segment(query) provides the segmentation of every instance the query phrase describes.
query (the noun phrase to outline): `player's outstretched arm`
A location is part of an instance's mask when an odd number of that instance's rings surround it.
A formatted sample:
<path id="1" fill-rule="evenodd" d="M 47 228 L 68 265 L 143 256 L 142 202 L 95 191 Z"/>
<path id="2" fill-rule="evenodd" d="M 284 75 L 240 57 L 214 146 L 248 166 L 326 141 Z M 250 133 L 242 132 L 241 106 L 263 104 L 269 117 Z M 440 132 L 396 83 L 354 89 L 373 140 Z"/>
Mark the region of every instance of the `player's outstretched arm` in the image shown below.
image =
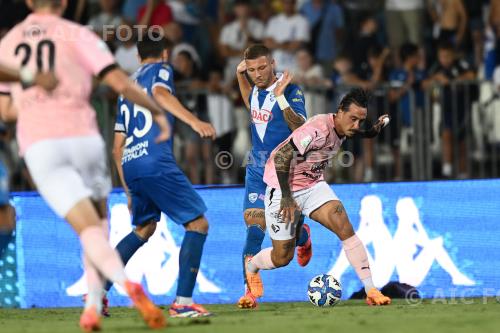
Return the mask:
<path id="1" fill-rule="evenodd" d="M 301 126 L 305 123 L 305 119 L 294 111 L 289 104 L 284 95 L 285 90 L 288 85 L 292 81 L 293 77 L 288 71 L 285 71 L 281 80 L 277 82 L 276 87 L 273 92 L 276 97 L 279 106 L 283 113 L 284 118 L 288 125 L 291 130 L 293 131 Z"/>
<path id="2" fill-rule="evenodd" d="M 236 74 L 240 91 L 243 100 L 247 109 L 250 109 L 249 98 L 252 88 L 249 81 L 248 80 L 246 72 L 247 71 L 245 59 L 244 61 L 243 59 L 237 67 Z"/>
<path id="3" fill-rule="evenodd" d="M 115 164 L 119 177 L 121 183 L 124 190 L 127 195 L 129 209 L 131 208 L 131 204 L 130 199 L 129 190 L 125 181 L 123 173 L 122 162 L 123 152 L 126 140 L 126 137 L 123 132 L 115 132 L 112 153 Z"/>
<path id="4" fill-rule="evenodd" d="M 153 95 L 155 99 L 160 105 L 162 107 L 179 119 L 188 125 L 203 138 L 210 138 L 215 139 L 216 135 L 215 130 L 211 124 L 207 122 L 203 122 L 183 106 L 177 98 L 166 89 L 160 86 L 158 86 L 153 89 Z"/>
<path id="5" fill-rule="evenodd" d="M 19 71 L 14 70 L 10 68 L 0 64 L 0 82 L 20 82 L 27 86 L 37 85 L 49 92 L 55 89 L 58 85 L 58 81 L 53 71 L 45 72 L 39 72 L 35 74 L 27 68 L 23 68 Z"/>
<path id="6" fill-rule="evenodd" d="M 300 209 L 293 198 L 289 182 L 291 163 L 295 155 L 294 152 L 296 151 L 291 141 L 279 149 L 274 156 L 274 160 L 276 172 L 282 195 L 279 214 L 282 215 L 282 219 L 287 223 L 294 220 L 295 212 Z"/>
<path id="7" fill-rule="evenodd" d="M 372 138 L 376 136 L 380 133 L 381 129 L 385 127 L 389 124 L 390 119 L 388 115 L 386 114 L 387 115 L 382 115 L 374 125 L 368 130 L 360 130 L 357 134 L 363 137 L 364 138 Z"/>
<path id="8" fill-rule="evenodd" d="M 118 67 L 107 72 L 102 79 L 118 93 L 123 95 L 127 99 L 134 103 L 142 106 L 149 110 L 153 114 L 153 118 L 160 128 L 161 132 L 157 138 L 157 142 L 165 141 L 169 139 L 170 135 L 170 128 L 167 122 L 163 109 L 150 97 L 142 91 L 142 89 L 129 79 L 124 72 L 122 72 Z"/>

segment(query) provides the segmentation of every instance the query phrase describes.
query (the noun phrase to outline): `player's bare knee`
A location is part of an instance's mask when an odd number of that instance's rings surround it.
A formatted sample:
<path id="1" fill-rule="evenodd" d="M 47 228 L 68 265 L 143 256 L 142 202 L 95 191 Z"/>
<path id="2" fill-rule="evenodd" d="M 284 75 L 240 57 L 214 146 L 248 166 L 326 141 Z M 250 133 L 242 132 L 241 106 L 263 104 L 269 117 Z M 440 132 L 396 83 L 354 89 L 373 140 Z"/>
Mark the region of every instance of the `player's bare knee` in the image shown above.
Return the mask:
<path id="1" fill-rule="evenodd" d="M 260 209 L 256 208 L 254 209 L 248 209 L 244 211 L 244 219 L 247 226 L 254 225 L 258 225 L 264 230 L 266 229 L 265 214 L 265 213 L 264 209 Z"/>
<path id="2" fill-rule="evenodd" d="M 152 221 L 145 224 L 136 227 L 135 232 L 139 237 L 145 241 L 147 241 L 154 233 L 156 229 L 157 223 L 156 221 Z"/>
<path id="3" fill-rule="evenodd" d="M 209 229 L 209 225 L 207 219 L 203 216 L 202 216 L 184 225 L 186 231 L 192 231 L 204 234 L 207 234 Z"/>

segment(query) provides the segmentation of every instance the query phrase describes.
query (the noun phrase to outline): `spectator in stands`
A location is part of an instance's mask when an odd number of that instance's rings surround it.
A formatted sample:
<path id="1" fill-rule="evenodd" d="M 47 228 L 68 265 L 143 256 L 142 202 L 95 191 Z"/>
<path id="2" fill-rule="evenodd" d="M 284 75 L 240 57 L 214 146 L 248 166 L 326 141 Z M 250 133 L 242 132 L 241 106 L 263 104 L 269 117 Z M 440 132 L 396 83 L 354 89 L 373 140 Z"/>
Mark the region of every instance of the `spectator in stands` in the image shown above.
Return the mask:
<path id="1" fill-rule="evenodd" d="M 302 6 L 300 12 L 308 20 L 311 33 L 309 48 L 313 54 L 315 59 L 322 65 L 324 69 L 330 69 L 333 61 L 341 49 L 344 26 L 344 19 L 342 7 L 336 3 L 329 0 L 308 0 Z"/>
<path id="2" fill-rule="evenodd" d="M 209 79 L 207 85 L 208 92 L 207 99 L 207 105 L 210 122 L 214 127 L 218 136 L 215 141 L 216 151 L 214 151 L 214 155 L 220 152 L 231 152 L 234 139 L 236 135 L 236 130 L 235 114 L 233 104 L 233 100 L 239 98 L 239 92 L 233 89 L 231 85 L 228 85 L 224 83 L 222 72 L 216 69 L 210 70 Z M 217 169 L 219 179 L 218 183 L 227 184 L 235 184 L 235 168 L 223 169 Z"/>
<path id="3" fill-rule="evenodd" d="M 117 0 L 99 0 L 100 8 L 100 12 L 90 18 L 88 24 L 104 41 L 109 42 L 114 42 L 116 38 L 116 30 L 121 23 L 121 19 L 120 15 L 116 11 L 117 4 Z"/>
<path id="4" fill-rule="evenodd" d="M 469 48 L 473 51 L 468 53 L 472 54 L 473 64 L 478 69 L 483 62 L 483 40 L 484 30 L 485 26 L 483 18 L 483 9 L 488 2 L 489 4 L 489 0 L 464 0 L 464 4 L 466 12 L 468 16 L 468 24 L 467 33 L 469 36 L 468 40 Z"/>
<path id="5" fill-rule="evenodd" d="M 183 105 L 197 116 L 201 120 L 208 121 L 207 102 L 206 96 L 199 90 L 206 87 L 201 71 L 200 71 L 190 53 L 186 51 L 180 51 L 173 59 L 173 63 L 175 70 L 175 77 L 177 91 L 179 99 Z M 214 180 L 214 172 L 211 140 L 202 138 L 188 126 L 178 121 L 177 125 L 184 145 L 184 159 L 188 177 L 193 184 L 201 184 L 200 170 L 204 172 L 204 184 L 213 184 Z M 201 162 L 199 159 L 201 155 Z"/>
<path id="6" fill-rule="evenodd" d="M 306 19 L 295 11 L 295 0 L 282 0 L 283 9 L 283 13 L 275 16 L 271 18 L 266 27 L 265 34 L 265 45 L 269 48 L 273 50 L 273 57 L 276 62 L 276 70 L 280 71 L 289 70 L 296 66 L 295 61 L 295 52 L 306 44 L 310 39 L 309 25 Z"/>
<path id="7" fill-rule="evenodd" d="M 140 64 L 136 45 L 137 35 L 138 31 L 134 29 L 124 20 L 123 23 L 118 31 L 118 38 L 120 43 L 115 52 L 115 58 L 119 66 L 125 71 L 130 74 L 134 73 L 140 66 Z"/>
<path id="8" fill-rule="evenodd" d="M 435 24 L 437 42 L 448 41 L 453 43 L 457 47 L 461 47 L 464 40 L 467 24 L 467 15 L 462 0 L 428 0 L 428 8 L 431 18 Z"/>
<path id="9" fill-rule="evenodd" d="M 399 54 L 399 58 L 401 61 L 401 66 L 393 70 L 390 74 L 389 80 L 391 85 L 391 89 L 388 96 L 391 104 L 396 103 L 391 113 L 392 118 L 391 123 L 392 150 L 395 168 L 395 177 L 400 180 L 403 176 L 402 171 L 400 151 L 400 145 L 401 129 L 406 132 L 411 127 L 412 121 L 411 117 L 413 108 L 416 112 L 422 112 L 424 105 L 424 97 L 422 83 L 426 78 L 426 71 L 418 67 L 421 61 L 421 54 L 417 45 L 413 43 L 407 42 L 400 47 Z"/>
<path id="10" fill-rule="evenodd" d="M 373 16 L 366 16 L 361 22 L 359 31 L 357 31 L 356 37 L 346 45 L 348 51 L 352 58 L 354 69 L 357 72 L 364 71 L 369 67 L 368 60 L 368 50 L 380 45 L 378 38 L 379 25 L 376 20 Z"/>
<path id="11" fill-rule="evenodd" d="M 275 14 L 275 12 L 272 5 L 270 4 L 274 1 L 270 0 L 263 0 L 261 1 L 257 1 L 257 8 L 256 13 L 257 11 L 257 17 L 263 24 L 267 25 L 270 20 Z"/>
<path id="12" fill-rule="evenodd" d="M 226 59 L 226 64 L 224 72 L 224 81 L 228 83 L 232 82 L 235 78 L 234 72 L 241 60 L 243 55 L 243 51 L 252 43 L 260 42 L 263 38 L 264 34 L 264 25 L 258 20 L 251 17 L 249 0 L 236 0 L 233 6 L 233 10 L 235 18 L 233 21 L 227 24 L 222 28 L 219 39 L 219 49 L 220 55 Z"/>
<path id="13" fill-rule="evenodd" d="M 163 28 L 167 39 L 171 42 L 173 46 L 171 52 L 171 59 L 174 59 L 179 53 L 184 51 L 189 53 L 191 58 L 193 59 L 197 67 L 201 69 L 202 67 L 202 62 L 199 54 L 197 50 L 193 45 L 188 42 L 184 40 L 182 27 L 176 22 L 172 22 Z"/>
<path id="14" fill-rule="evenodd" d="M 410 42 L 417 45 L 422 45 L 423 35 L 423 20 L 424 0 L 386 0 L 385 5 L 386 30 L 389 41 L 389 45 L 394 56 L 394 61 L 398 68 L 401 64 L 400 60 L 397 56 L 402 44 L 406 42 Z"/>
<path id="15" fill-rule="evenodd" d="M 167 25 L 173 21 L 173 16 L 172 11 L 170 7 L 165 0 L 147 0 L 146 4 L 140 7 L 137 16 L 137 21 L 139 25 L 152 26 L 158 26 L 163 27 Z"/>
<path id="16" fill-rule="evenodd" d="M 296 58 L 297 67 L 292 71 L 293 77 L 293 82 L 302 86 L 305 90 L 304 94 L 306 110 L 308 118 L 318 114 L 326 113 L 328 111 L 326 108 L 326 88 L 331 87 L 331 81 L 325 78 L 323 69 L 319 64 L 315 64 L 312 56 L 308 48 L 302 48 L 297 51 Z"/>
<path id="17" fill-rule="evenodd" d="M 448 41 L 442 41 L 438 47 L 438 62 L 433 66 L 429 72 L 429 78 L 423 81 L 423 87 L 427 89 L 435 84 L 441 86 L 441 106 L 443 118 L 442 119 L 443 126 L 442 135 L 442 175 L 445 177 L 450 177 L 458 172 L 458 177 L 463 178 L 467 176 L 466 164 L 465 127 L 468 126 L 465 113 L 469 111 L 472 98 L 471 89 L 467 93 L 465 89 L 470 89 L 469 85 L 464 84 L 464 81 L 475 79 L 475 73 L 469 64 L 464 60 L 459 58 L 453 44 Z M 458 170 L 453 170 L 452 164 L 453 158 L 453 141 L 458 141 L 459 145 L 459 161 Z"/>
<path id="18" fill-rule="evenodd" d="M 146 4 L 147 0 L 124 0 L 123 2 L 121 15 L 124 20 L 125 20 L 127 24 L 131 24 L 132 25 L 137 23 L 137 16 L 140 9 L 142 7 Z"/>

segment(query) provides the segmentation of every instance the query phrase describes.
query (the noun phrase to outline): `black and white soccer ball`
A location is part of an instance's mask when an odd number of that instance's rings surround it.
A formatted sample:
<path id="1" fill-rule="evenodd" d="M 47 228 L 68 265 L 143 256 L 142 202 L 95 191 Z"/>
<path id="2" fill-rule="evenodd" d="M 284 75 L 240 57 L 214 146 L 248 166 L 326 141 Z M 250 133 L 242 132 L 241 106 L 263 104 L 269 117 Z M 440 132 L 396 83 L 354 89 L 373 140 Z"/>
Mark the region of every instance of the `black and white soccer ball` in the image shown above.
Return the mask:
<path id="1" fill-rule="evenodd" d="M 340 282 L 336 278 L 331 275 L 321 274 L 316 276 L 309 282 L 308 289 L 308 296 L 311 303 L 319 307 L 323 307 L 334 306 L 339 303 L 342 295 L 342 288 Z"/>

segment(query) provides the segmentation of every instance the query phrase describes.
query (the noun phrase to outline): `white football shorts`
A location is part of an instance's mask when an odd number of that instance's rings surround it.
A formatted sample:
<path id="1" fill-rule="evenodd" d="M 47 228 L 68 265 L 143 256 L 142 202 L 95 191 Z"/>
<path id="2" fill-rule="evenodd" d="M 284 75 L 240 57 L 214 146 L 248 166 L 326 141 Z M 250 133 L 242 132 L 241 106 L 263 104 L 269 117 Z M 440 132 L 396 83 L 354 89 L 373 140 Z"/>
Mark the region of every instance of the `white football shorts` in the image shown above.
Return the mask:
<path id="1" fill-rule="evenodd" d="M 44 140 L 31 145 L 25 153 L 25 160 L 32 178 L 40 194 L 48 204 L 59 216 L 64 218 L 71 209 L 81 200 L 88 197 L 94 200 L 98 200 L 106 198 L 111 190 L 111 184 L 106 161 L 105 144 L 102 138 L 98 135 L 94 136 L 75 137 Z"/>
<path id="2" fill-rule="evenodd" d="M 295 238 L 296 231 L 297 227 L 298 219 L 287 224 L 278 215 L 280 210 L 281 190 L 268 187 L 267 186 L 265 198 L 265 209 L 266 227 L 272 240 L 289 240 Z M 309 217 L 311 213 L 329 201 L 339 200 L 335 193 L 325 181 L 321 181 L 313 186 L 303 190 L 293 192 L 293 197 L 300 208 L 303 215 Z"/>

